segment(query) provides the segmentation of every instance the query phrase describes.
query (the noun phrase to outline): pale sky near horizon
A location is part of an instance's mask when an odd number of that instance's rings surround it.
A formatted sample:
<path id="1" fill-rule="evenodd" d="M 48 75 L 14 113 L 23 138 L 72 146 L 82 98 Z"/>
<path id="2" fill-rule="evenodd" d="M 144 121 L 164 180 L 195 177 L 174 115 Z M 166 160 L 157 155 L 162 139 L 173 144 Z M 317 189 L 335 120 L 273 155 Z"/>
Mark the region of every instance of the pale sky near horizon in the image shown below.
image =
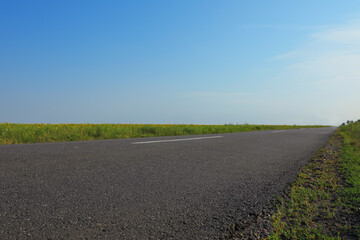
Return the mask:
<path id="1" fill-rule="evenodd" d="M 360 120 L 360 2 L 347 0 L 261 1 L 210 0 L 158 1 L 64 1 L 32 1 L 0 0 L 0 122 L 29 123 L 114 123 L 221 124 L 229 123 L 274 124 L 326 124 L 337 125 L 348 120 Z"/>

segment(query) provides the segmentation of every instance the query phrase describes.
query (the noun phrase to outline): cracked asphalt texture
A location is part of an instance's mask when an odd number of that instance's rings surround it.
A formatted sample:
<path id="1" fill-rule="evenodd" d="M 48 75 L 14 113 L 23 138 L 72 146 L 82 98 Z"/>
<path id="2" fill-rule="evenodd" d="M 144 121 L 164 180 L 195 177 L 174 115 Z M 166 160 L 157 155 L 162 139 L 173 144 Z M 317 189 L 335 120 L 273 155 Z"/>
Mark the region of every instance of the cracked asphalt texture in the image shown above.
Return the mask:
<path id="1" fill-rule="evenodd" d="M 132 144 L 141 141 L 202 137 L 202 135 L 153 138 L 109 140 L 56 143 L 46 143 L 19 145 L 0 145 L 0 239 L 218 239 L 235 223 L 244 223 L 250 216 L 258 214 L 268 201 L 281 194 L 288 183 L 294 180 L 301 167 L 308 163 L 319 148 L 324 145 L 336 128 L 328 128 L 302 129 L 279 131 L 260 131 L 224 134 L 217 134 L 224 137 L 219 138 L 146 144 Z"/>

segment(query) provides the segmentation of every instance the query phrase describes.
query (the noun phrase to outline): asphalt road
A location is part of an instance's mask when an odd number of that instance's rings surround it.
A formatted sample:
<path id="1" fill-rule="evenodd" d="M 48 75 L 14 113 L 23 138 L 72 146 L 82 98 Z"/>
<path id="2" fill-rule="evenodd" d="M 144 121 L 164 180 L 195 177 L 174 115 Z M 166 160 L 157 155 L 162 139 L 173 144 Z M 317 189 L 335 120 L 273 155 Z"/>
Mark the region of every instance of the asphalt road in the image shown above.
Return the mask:
<path id="1" fill-rule="evenodd" d="M 93 141 L 15 145 L 0 145 L 0 239 L 187 239 L 217 239 L 234 223 L 241 222 L 249 216 L 261 211 L 267 201 L 282 193 L 287 183 L 294 180 L 298 172 L 325 143 L 336 128 L 307 129 L 274 131 L 261 131 L 225 134 Z"/>

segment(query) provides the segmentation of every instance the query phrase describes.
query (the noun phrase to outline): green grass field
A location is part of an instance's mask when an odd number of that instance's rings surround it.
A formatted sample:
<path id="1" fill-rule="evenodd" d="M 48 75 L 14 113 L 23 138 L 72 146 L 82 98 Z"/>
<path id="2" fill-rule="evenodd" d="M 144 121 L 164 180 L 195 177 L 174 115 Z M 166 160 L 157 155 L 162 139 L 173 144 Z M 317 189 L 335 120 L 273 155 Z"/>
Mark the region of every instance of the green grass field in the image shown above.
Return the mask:
<path id="1" fill-rule="evenodd" d="M 164 125 L 142 124 L 22 124 L 0 123 L 0 144 L 15 144 L 26 143 L 49 142 L 76 141 L 90 140 L 111 139 L 127 138 L 146 137 L 171 136 L 185 135 L 206 134 L 227 133 L 248 131 L 261 130 L 275 130 L 299 128 L 322 127 L 317 125 L 309 126 L 285 125 L 204 125 Z"/>
<path id="2" fill-rule="evenodd" d="M 304 167 L 298 177 L 296 182 L 291 185 L 290 192 L 285 198 L 281 198 L 279 204 L 273 217 L 273 225 L 274 229 L 269 239 L 360 239 L 360 121 L 350 124 L 341 126 L 331 138 L 328 144 L 318 152 L 309 165 Z"/>

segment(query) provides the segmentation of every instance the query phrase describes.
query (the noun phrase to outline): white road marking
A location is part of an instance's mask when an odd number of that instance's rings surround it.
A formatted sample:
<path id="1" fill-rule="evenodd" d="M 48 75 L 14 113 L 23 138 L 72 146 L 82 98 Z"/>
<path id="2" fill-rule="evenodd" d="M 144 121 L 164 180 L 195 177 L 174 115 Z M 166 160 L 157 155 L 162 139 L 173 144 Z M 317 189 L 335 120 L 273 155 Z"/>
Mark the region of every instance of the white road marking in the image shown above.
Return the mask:
<path id="1" fill-rule="evenodd" d="M 272 131 L 272 133 L 274 133 L 286 131 L 287 130 L 275 130 L 277 131 Z"/>
<path id="2" fill-rule="evenodd" d="M 224 136 L 210 136 L 208 137 L 202 137 L 190 138 L 178 139 L 162 140 L 150 141 L 136 142 L 132 142 L 132 144 L 142 144 L 153 143 L 170 142 L 182 141 L 197 140 L 207 139 L 216 138 L 220 138 Z"/>

